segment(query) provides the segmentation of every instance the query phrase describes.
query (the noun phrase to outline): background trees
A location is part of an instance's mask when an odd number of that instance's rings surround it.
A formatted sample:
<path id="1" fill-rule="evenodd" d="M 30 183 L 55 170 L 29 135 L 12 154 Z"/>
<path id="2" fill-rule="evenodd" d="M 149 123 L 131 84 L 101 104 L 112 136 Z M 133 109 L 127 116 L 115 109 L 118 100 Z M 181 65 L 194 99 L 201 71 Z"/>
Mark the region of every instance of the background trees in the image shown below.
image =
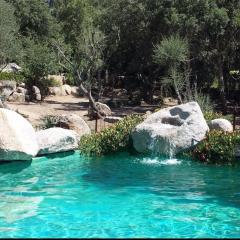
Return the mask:
<path id="1" fill-rule="evenodd" d="M 98 79 L 104 78 L 105 73 L 111 76 L 112 86 L 118 75 L 125 76 L 122 86 L 130 91 L 137 89 L 141 91 L 143 99 L 148 102 L 152 101 L 154 95 L 159 94 L 159 88 L 168 94 L 178 97 L 180 103 L 185 96 L 178 88 L 192 89 L 196 87 L 202 92 L 213 93 L 213 97 L 221 99 L 221 105 L 225 108 L 227 101 L 233 97 L 235 91 L 235 100 L 237 100 L 239 78 L 229 73 L 239 70 L 240 61 L 239 56 L 240 4 L 239 0 L 176 0 L 172 1 L 166 0 L 72 0 L 45 1 L 33 0 L 1 0 L 1 4 L 8 4 L 4 7 L 15 11 L 15 21 L 13 14 L 9 13 L 9 24 L 12 36 L 20 35 L 25 53 L 23 60 L 26 66 L 32 66 L 28 62 L 34 59 L 39 54 L 39 62 L 44 61 L 40 53 L 45 53 L 50 62 L 48 70 L 43 72 L 45 76 L 50 70 L 55 72 L 62 71 L 69 72 L 78 83 L 80 81 L 76 72 L 77 68 L 88 92 L 93 86 L 99 83 Z M 162 50 L 169 46 L 171 38 L 175 41 L 175 53 L 179 54 L 183 45 L 181 39 L 187 42 L 186 52 L 187 60 L 182 61 L 170 59 L 165 61 L 161 58 Z M 188 79 L 188 86 L 165 85 L 162 79 L 167 76 L 172 79 L 171 83 L 176 83 L 177 79 Z M 74 64 L 74 70 L 70 67 L 59 50 L 60 48 L 70 62 Z M 26 53 L 31 49 L 42 49 L 42 51 L 36 51 L 33 55 Z M 57 59 L 63 66 L 54 68 Z M 107 81 L 101 81 L 101 84 L 111 84 Z M 178 39 L 173 39 L 173 36 L 178 36 Z M 53 52 L 53 45 L 57 51 Z M 53 55 L 57 54 L 60 58 Z"/>
<path id="2" fill-rule="evenodd" d="M 16 18 L 14 14 L 14 7 L 10 4 L 4 1 L 5 0 L 0 0 L 0 27 L 1 31 L 0 38 L 0 73 L 3 67 L 4 68 L 6 63 L 12 60 L 17 60 L 18 57 L 20 57 L 21 46 L 19 41 L 18 34 L 19 26 L 17 23 Z"/>

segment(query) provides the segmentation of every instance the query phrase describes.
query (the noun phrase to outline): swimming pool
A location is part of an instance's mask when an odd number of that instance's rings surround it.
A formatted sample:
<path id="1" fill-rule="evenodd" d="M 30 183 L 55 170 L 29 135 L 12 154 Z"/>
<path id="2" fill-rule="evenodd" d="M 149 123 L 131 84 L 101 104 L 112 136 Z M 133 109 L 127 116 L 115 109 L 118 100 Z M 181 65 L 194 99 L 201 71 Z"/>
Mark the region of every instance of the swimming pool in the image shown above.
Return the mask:
<path id="1" fill-rule="evenodd" d="M 158 237 L 189 237 L 229 237 L 240 237 L 240 166 L 221 166 L 207 165 L 189 160 L 181 159 L 167 159 L 152 157 L 133 156 L 128 153 L 121 153 L 100 159 L 85 159 L 77 152 L 50 156 L 46 158 L 38 158 L 31 162 L 21 162 L 5 163 L 0 165 L 0 237 L 33 237 L 37 238 L 46 237 L 56 238 L 67 237 L 103 238 Z"/>

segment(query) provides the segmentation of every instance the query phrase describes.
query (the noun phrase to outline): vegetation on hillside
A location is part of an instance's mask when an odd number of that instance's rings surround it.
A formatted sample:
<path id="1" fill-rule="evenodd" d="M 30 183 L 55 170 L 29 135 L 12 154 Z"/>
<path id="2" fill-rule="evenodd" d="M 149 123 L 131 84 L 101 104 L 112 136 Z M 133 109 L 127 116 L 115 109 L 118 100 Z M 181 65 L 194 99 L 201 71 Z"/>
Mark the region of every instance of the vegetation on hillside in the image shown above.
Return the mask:
<path id="1" fill-rule="evenodd" d="M 123 87 L 131 93 L 138 89 L 142 100 L 151 103 L 156 95 L 177 97 L 180 102 L 200 99 L 207 105 L 210 93 L 225 110 L 227 100 L 238 100 L 240 84 L 239 70 L 240 56 L 240 44 L 238 40 L 240 36 L 240 2 L 236 0 L 209 0 L 193 1 L 185 0 L 177 1 L 155 0 L 104 0 L 100 1 L 92 0 L 18 0 L 0 0 L 1 17 L 1 24 L 0 51 L 1 64 L 14 61 L 23 67 L 25 77 L 29 85 L 35 84 L 43 90 L 48 86 L 47 75 L 51 74 L 64 73 L 73 79 L 73 83 L 78 84 L 89 99 L 94 109 L 94 100 L 101 95 L 105 87 Z M 95 93 L 94 97 L 91 95 L 93 89 Z"/>

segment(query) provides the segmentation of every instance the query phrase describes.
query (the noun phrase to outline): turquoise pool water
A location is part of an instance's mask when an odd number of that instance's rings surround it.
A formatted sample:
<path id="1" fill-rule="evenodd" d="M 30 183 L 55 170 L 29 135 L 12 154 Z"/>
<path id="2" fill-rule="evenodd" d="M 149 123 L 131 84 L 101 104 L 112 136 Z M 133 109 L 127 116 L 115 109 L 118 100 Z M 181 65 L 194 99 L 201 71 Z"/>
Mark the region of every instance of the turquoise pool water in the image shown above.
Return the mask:
<path id="1" fill-rule="evenodd" d="M 231 167 L 227 166 L 208 166 L 187 160 L 172 160 L 138 157 L 123 153 L 103 159 L 85 160 L 76 153 L 72 155 L 68 154 L 36 159 L 31 163 L 15 162 L 17 163 L 0 164 L 0 237 L 44 237 L 59 238 L 63 237 L 108 238 L 113 237 L 117 238 L 136 237 L 190 237 L 194 238 L 205 237 L 240 237 L 240 166 Z"/>

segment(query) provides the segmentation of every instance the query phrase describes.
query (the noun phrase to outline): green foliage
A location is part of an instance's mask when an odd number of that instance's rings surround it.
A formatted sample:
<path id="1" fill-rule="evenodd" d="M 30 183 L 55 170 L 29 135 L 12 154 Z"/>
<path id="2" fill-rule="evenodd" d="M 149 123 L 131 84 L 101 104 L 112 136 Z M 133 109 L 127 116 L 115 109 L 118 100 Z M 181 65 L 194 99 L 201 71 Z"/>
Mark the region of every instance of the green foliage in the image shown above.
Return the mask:
<path id="1" fill-rule="evenodd" d="M 185 62 L 188 60 L 189 52 L 188 44 L 186 40 L 182 38 L 178 35 L 172 35 L 168 38 L 164 38 L 160 43 L 156 45 L 154 49 L 154 53 L 153 57 L 155 62 L 159 64 L 169 65 L 170 66 L 181 63 L 181 62 Z"/>
<path id="2" fill-rule="evenodd" d="M 46 80 L 47 82 L 46 86 L 47 85 L 49 87 L 57 87 L 61 86 L 60 82 L 55 79 L 52 77 L 51 77 Z"/>
<path id="3" fill-rule="evenodd" d="M 87 136 L 83 136 L 80 141 L 79 147 L 82 154 L 89 156 L 100 156 L 109 154 L 118 151 L 125 149 L 131 146 L 131 141 L 130 136 L 131 132 L 136 126 L 138 124 L 144 120 L 141 116 L 137 116 L 131 115 L 133 116 L 128 116 L 114 125 L 99 132 L 92 135 Z"/>
<path id="4" fill-rule="evenodd" d="M 24 63 L 24 74 L 26 77 L 28 85 L 32 86 L 35 85 L 39 87 L 43 95 L 47 95 L 47 88 L 51 86 L 52 82 L 46 77 L 50 74 L 54 74 L 58 69 L 55 52 L 50 48 L 48 44 L 43 42 L 39 43 L 29 39 L 25 39 L 25 46 Z"/>
<path id="5" fill-rule="evenodd" d="M 240 132 L 226 133 L 227 132 L 217 131 L 213 131 L 209 132 L 205 140 L 198 144 L 194 150 L 192 151 L 192 155 L 194 158 L 206 163 L 222 163 L 233 164 L 236 159 L 236 148 L 240 143 Z"/>
<path id="6" fill-rule="evenodd" d="M 60 116 L 54 115 L 48 115 L 44 116 L 41 120 L 42 122 L 43 123 L 39 125 L 38 128 L 41 129 L 46 129 L 54 127 L 59 127 L 60 120 Z"/>
<path id="7" fill-rule="evenodd" d="M 24 77 L 22 73 L 12 73 L 4 72 L 0 72 L 0 80 L 10 80 L 15 81 L 21 83 L 19 82 L 23 82 L 25 81 Z"/>
<path id="8" fill-rule="evenodd" d="M 224 118 L 223 117 L 222 113 L 211 111 L 204 111 L 204 117 L 206 121 L 209 121 L 220 118 Z"/>
<path id="9" fill-rule="evenodd" d="M 17 23 L 16 18 L 14 15 L 14 9 L 12 5 L 3 0 L 0 0 L 0 28 L 1 32 L 0 37 L 0 65 L 3 64 L 3 66 L 6 62 L 14 60 L 18 60 L 19 58 L 21 47 L 20 42 L 17 36 L 18 31 L 19 27 Z M 0 67 L 0 72 L 1 70 L 1 65 Z"/>
<path id="10" fill-rule="evenodd" d="M 190 91 L 190 94 L 185 97 L 185 101 L 196 101 L 199 105 L 203 113 L 204 112 L 213 112 L 214 108 L 213 102 L 211 101 L 210 96 L 199 91 L 195 88 L 194 90 Z"/>
<path id="11" fill-rule="evenodd" d="M 225 119 L 231 122 L 233 121 L 233 116 L 232 114 L 224 115 L 222 113 L 213 111 L 204 111 L 204 117 L 206 121 L 209 121 L 220 118 Z"/>
<path id="12" fill-rule="evenodd" d="M 52 16 L 49 8 L 46 1 L 33 0 L 6 0 L 12 3 L 15 8 L 15 15 L 18 21 L 20 27 L 19 32 L 22 37 L 32 38 L 36 41 L 46 41 L 52 38 L 57 37 L 58 31 L 58 26 L 56 20 Z"/>

